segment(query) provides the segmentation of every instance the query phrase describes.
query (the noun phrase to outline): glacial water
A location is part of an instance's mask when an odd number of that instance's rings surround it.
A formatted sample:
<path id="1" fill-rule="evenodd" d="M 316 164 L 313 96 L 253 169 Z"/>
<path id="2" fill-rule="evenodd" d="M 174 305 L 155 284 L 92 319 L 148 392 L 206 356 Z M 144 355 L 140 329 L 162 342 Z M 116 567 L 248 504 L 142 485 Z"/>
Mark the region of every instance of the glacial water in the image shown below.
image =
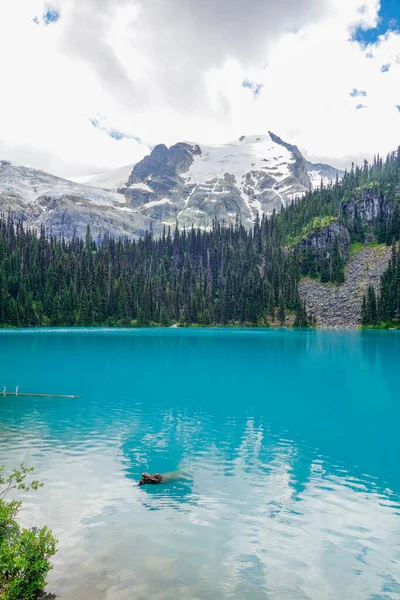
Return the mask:
<path id="1" fill-rule="evenodd" d="M 12 468 L 23 459 L 46 485 L 39 493 L 26 495 L 21 518 L 24 524 L 50 525 L 60 543 L 47 589 L 65 600 L 390 600 L 400 599 L 400 335 L 395 332 L 348 332 L 257 330 L 21 330 L 0 332 L 0 385 L 28 392 L 81 395 L 80 400 L 0 397 L 0 463 Z M 165 472 L 180 469 L 186 477 L 160 486 L 137 487 L 142 471 Z"/>

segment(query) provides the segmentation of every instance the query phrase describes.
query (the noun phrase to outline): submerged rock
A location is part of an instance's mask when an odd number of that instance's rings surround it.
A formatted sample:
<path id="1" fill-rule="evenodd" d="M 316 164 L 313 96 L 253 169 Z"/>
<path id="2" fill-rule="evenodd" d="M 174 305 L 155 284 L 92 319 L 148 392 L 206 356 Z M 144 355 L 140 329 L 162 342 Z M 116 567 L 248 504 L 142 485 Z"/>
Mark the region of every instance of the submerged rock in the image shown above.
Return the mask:
<path id="1" fill-rule="evenodd" d="M 161 474 L 155 473 L 156 474 L 143 473 L 142 476 L 141 480 L 139 482 L 139 486 L 141 486 L 147 484 L 160 484 L 163 480 L 163 478 Z"/>
<path id="2" fill-rule="evenodd" d="M 147 473 L 143 473 L 139 485 L 140 486 L 147 484 L 156 484 L 165 483 L 178 480 L 185 476 L 179 471 L 175 471 L 162 474 L 157 473 L 151 474 Z"/>

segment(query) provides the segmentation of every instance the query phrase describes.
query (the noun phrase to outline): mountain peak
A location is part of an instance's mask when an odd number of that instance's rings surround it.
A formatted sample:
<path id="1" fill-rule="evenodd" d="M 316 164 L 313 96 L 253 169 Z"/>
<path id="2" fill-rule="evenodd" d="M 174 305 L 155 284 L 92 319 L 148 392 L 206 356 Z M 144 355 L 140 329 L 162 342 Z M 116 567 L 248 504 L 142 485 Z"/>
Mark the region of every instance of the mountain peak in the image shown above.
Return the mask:
<path id="1" fill-rule="evenodd" d="M 147 229 L 152 228 L 154 235 L 160 234 L 164 226 L 197 227 L 209 230 L 215 220 L 227 225 L 239 219 L 247 227 L 255 221 L 257 214 L 267 216 L 303 196 L 310 188 L 335 179 L 343 174 L 328 165 L 309 163 L 297 147 L 286 142 L 270 131 L 262 135 L 243 135 L 229 143 L 217 145 L 204 145 L 191 142 L 179 142 L 169 147 L 162 143 L 155 146 L 151 152 L 135 165 L 128 165 L 111 171 L 69 181 L 34 169 L 13 166 L 7 161 L 0 161 L 0 191 L 4 208 L 10 207 L 23 219 L 36 226 L 43 225 L 50 231 L 70 237 L 75 232 L 82 234 L 89 223 L 95 236 L 108 232 L 115 235 L 142 236 Z"/>

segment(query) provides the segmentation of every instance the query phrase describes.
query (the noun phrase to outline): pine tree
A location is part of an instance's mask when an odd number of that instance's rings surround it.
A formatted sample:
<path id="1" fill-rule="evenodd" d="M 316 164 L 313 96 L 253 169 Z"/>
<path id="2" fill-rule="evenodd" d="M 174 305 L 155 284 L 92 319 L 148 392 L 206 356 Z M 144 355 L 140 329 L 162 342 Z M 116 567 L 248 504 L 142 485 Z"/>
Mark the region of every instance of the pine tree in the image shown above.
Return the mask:
<path id="1" fill-rule="evenodd" d="M 369 323 L 369 313 L 367 307 L 367 299 L 365 294 L 364 294 L 362 303 L 361 320 L 362 325 L 368 325 Z"/>
<path id="2" fill-rule="evenodd" d="M 169 326 L 169 322 L 167 310 L 166 310 L 165 306 L 162 306 L 160 313 L 160 323 L 163 327 L 167 327 Z"/>
<path id="3" fill-rule="evenodd" d="M 281 297 L 279 302 L 278 317 L 279 322 L 282 328 L 285 324 L 286 318 L 285 310 L 285 307 L 284 302 L 282 297 Z"/>

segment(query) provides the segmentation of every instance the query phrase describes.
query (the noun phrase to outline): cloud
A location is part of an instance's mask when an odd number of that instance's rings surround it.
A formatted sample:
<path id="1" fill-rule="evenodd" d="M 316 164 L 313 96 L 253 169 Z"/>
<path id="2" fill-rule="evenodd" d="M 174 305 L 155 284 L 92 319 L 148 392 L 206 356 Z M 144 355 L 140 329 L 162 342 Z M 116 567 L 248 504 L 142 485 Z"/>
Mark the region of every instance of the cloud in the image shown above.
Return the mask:
<path id="1" fill-rule="evenodd" d="M 168 0 L 54 0 L 51 4 L 38 0 L 2 0 L 0 7 L 0 50 L 7 59 L 2 64 L 2 80 L 8 84 L 1 96 L 0 149 L 26 161 L 27 148 L 36 148 L 29 162 L 45 169 L 57 165 L 57 174 L 71 174 L 70 164 L 80 172 L 93 172 L 134 162 L 146 154 L 152 145 L 162 142 L 169 144 L 187 139 L 203 143 L 224 143 L 243 134 L 275 131 L 283 138 L 298 145 L 311 158 L 328 160 L 344 167 L 351 158 L 383 154 L 398 145 L 397 89 L 400 72 L 400 33 L 390 30 L 379 36 L 373 44 L 360 43 L 353 38 L 356 31 L 368 32 L 379 24 L 379 0 L 365 0 L 361 12 L 359 0 L 323 0 L 317 3 L 311 0 L 283 0 L 278 4 L 270 0 Z M 353 97 L 365 97 L 368 89 L 368 111 L 358 110 L 355 117 Z M 89 120 L 104 115 L 99 127 L 94 127 Z M 382 74 L 381 65 L 391 65 L 390 70 Z"/>
<path id="2" fill-rule="evenodd" d="M 94 71 L 102 85 L 112 89 L 123 105 L 140 109 L 150 105 L 163 107 L 173 105 L 175 109 L 186 111 L 188 105 L 212 117 L 213 112 L 207 105 L 207 93 L 204 86 L 204 77 L 208 70 L 222 67 L 229 60 L 236 60 L 248 67 L 254 64 L 265 64 L 268 49 L 282 32 L 294 30 L 319 14 L 324 9 L 315 7 L 311 0 L 284 0 L 278 9 L 271 0 L 251 0 L 245 5 L 243 1 L 220 0 L 215 1 L 179 0 L 149 0 L 133 3 L 126 0 L 69 0 L 63 42 L 64 50 L 87 62 Z M 321 8 L 330 0 L 322 0 Z"/>

